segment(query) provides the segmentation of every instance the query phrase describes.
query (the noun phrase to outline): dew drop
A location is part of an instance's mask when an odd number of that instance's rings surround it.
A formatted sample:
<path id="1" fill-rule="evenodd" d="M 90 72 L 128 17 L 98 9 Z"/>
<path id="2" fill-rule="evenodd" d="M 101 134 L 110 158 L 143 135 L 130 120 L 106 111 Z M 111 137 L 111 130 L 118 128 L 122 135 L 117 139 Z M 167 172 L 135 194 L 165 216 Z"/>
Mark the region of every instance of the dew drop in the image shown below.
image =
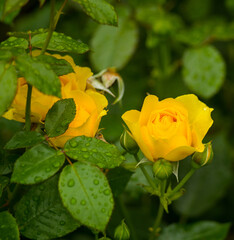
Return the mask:
<path id="1" fill-rule="evenodd" d="M 81 151 L 86 152 L 87 152 L 87 148 L 82 148 Z"/>
<path id="2" fill-rule="evenodd" d="M 99 183 L 99 180 L 96 179 L 92 182 L 96 185 L 100 184 Z"/>
<path id="3" fill-rule="evenodd" d="M 112 157 L 111 156 L 113 155 L 111 153 L 107 152 L 106 151 L 106 156 Z"/>
<path id="4" fill-rule="evenodd" d="M 104 209 L 103 207 L 101 210 L 102 213 L 105 213 L 106 211 L 105 207 Z"/>
<path id="5" fill-rule="evenodd" d="M 65 221 L 60 221 L 60 225 L 63 226 L 65 225 Z"/>
<path id="6" fill-rule="evenodd" d="M 53 162 L 53 166 L 56 168 L 57 168 L 61 165 L 60 164 L 59 162 L 55 162 L 54 164 Z"/>
<path id="7" fill-rule="evenodd" d="M 35 184 L 36 183 L 41 181 L 43 179 L 39 176 L 36 176 L 34 179 Z"/>
<path id="8" fill-rule="evenodd" d="M 86 201 L 84 200 L 83 200 L 79 203 L 84 206 L 85 204 L 86 206 Z"/>
<path id="9" fill-rule="evenodd" d="M 67 184 L 69 188 L 70 187 L 73 187 L 75 185 L 75 181 L 72 179 L 70 179 Z"/>
<path id="10" fill-rule="evenodd" d="M 87 159 L 88 157 L 89 159 L 89 154 L 84 154 L 83 157 Z"/>
<path id="11" fill-rule="evenodd" d="M 108 189 L 107 189 L 103 192 L 105 195 L 109 195 L 110 194 L 110 190 Z"/>
<path id="12" fill-rule="evenodd" d="M 50 172 L 51 171 L 51 167 L 50 169 L 49 167 L 45 169 L 46 172 Z"/>
<path id="13" fill-rule="evenodd" d="M 69 143 L 71 147 L 74 147 L 72 148 L 77 147 L 78 143 L 77 142 L 73 140 L 74 141 L 70 141 L 70 143 Z"/>
<path id="14" fill-rule="evenodd" d="M 76 199 L 72 197 L 70 201 L 71 204 L 74 205 L 78 202 L 77 201 Z"/>

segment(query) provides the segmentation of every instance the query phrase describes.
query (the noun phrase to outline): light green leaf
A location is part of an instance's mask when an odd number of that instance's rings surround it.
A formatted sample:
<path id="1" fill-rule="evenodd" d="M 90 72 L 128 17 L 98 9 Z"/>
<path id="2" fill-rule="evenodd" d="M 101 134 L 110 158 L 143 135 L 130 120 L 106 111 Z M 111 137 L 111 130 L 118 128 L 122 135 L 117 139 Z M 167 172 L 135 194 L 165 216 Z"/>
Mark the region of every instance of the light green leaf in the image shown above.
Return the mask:
<path id="1" fill-rule="evenodd" d="M 18 227 L 16 223 L 15 219 L 9 212 L 5 211 L 0 213 L 0 240 L 20 240 L 19 236 L 19 232 Z"/>
<path id="2" fill-rule="evenodd" d="M 52 176 L 60 169 L 64 162 L 65 158 L 64 154 L 60 150 L 55 150 L 44 144 L 40 144 L 35 146 L 24 153 L 21 157 L 17 159 L 15 164 L 14 169 L 11 180 L 13 182 L 24 184 L 34 184 L 45 180 Z"/>
<path id="3" fill-rule="evenodd" d="M 185 83 L 189 88 L 191 90 L 195 93 L 205 98 L 209 98 L 216 94 L 220 89 L 224 81 L 225 75 L 225 63 L 221 55 L 213 46 L 209 45 L 210 46 L 205 46 L 200 48 L 192 49 L 187 50 L 184 54 L 183 59 L 183 75 Z"/>
<path id="4" fill-rule="evenodd" d="M 159 235 L 158 240 L 225 240 L 229 229 L 231 225 L 227 223 L 223 224 L 218 223 L 209 221 L 202 221 L 196 223 L 184 225 L 180 224 L 173 224 L 163 229 L 163 232 Z"/>
<path id="5" fill-rule="evenodd" d="M 75 2 L 79 3 L 82 7 L 85 13 L 91 17 L 93 19 L 98 22 L 102 24 L 105 24 L 117 26 L 117 15 L 114 9 L 114 7 L 105 1 L 103 0 L 72 0 Z"/>
<path id="6" fill-rule="evenodd" d="M 104 26 L 100 26 L 95 33 L 93 37 L 91 42 L 92 50 L 90 57 L 91 57 L 91 61 L 94 66 L 98 71 L 111 67 L 115 67 L 119 69 L 123 68 L 129 60 L 133 54 L 135 50 L 138 39 L 138 30 L 136 24 L 131 20 L 125 17 L 120 19 L 118 27 Z"/>
<path id="7" fill-rule="evenodd" d="M 125 188 L 133 173 L 134 172 L 132 172 L 121 167 L 117 167 L 117 168 L 112 169 L 108 171 L 106 176 L 110 185 L 111 188 L 114 196 L 116 197 L 123 192 Z"/>
<path id="8" fill-rule="evenodd" d="M 117 147 L 111 144 L 106 143 L 101 140 L 95 138 L 83 136 L 79 136 L 74 138 L 73 138 L 66 142 L 64 149 L 65 153 L 70 157 L 75 160 L 78 160 L 84 162 L 89 162 L 96 165 L 101 168 L 113 168 L 119 166 L 125 159 L 121 154 L 117 148 Z"/>
<path id="9" fill-rule="evenodd" d="M 2 19 L 3 19 L 10 14 L 15 13 L 13 12 L 17 12 L 29 1 L 27 0 L 2 0 L 0 1 L 4 2 L 4 9 L 2 15 Z"/>
<path id="10" fill-rule="evenodd" d="M 51 39 L 47 48 L 47 50 L 62 52 L 67 52 L 79 54 L 82 54 L 88 51 L 89 50 L 88 46 L 79 40 L 72 39 L 72 38 L 63 34 L 64 33 L 53 32 Z M 47 33 L 40 33 L 42 34 L 38 34 L 32 37 L 31 43 L 33 47 L 42 48 L 46 39 L 47 35 Z"/>
<path id="11" fill-rule="evenodd" d="M 4 189 L 8 184 L 9 182 L 9 178 L 4 176 L 0 176 L 0 198 Z"/>
<path id="12" fill-rule="evenodd" d="M 4 148 L 7 149 L 13 149 L 30 147 L 35 145 L 43 141 L 44 139 L 44 138 L 40 133 L 33 131 L 28 132 L 24 131 L 19 131 L 21 132 L 17 132 L 5 146 Z"/>
<path id="13" fill-rule="evenodd" d="M 74 118 L 76 114 L 76 106 L 74 100 L 71 98 L 67 99 L 63 99 L 56 102 L 48 112 L 45 119 L 45 128 L 47 133 L 49 137 L 55 137 L 63 134 L 68 129 L 69 125 Z"/>
<path id="14" fill-rule="evenodd" d="M 2 42 L 1 41 L 0 48 L 4 49 L 19 48 L 27 49 L 28 47 L 28 41 L 26 39 L 22 38 L 13 37 L 9 37 L 8 39 Z"/>
<path id="15" fill-rule="evenodd" d="M 13 100 L 16 93 L 17 85 L 17 78 L 15 68 L 11 65 L 4 62 L 0 62 L 0 116 L 6 111 L 11 104 Z"/>
<path id="16" fill-rule="evenodd" d="M 35 87 L 40 91 L 46 94 L 55 96 L 60 97 L 61 97 L 61 86 L 59 78 L 56 75 L 51 69 L 49 65 L 39 61 L 29 56 L 25 55 L 26 56 L 18 56 L 16 60 L 16 68 L 19 70 L 20 74 L 26 78 L 26 81 Z"/>
<path id="17" fill-rule="evenodd" d="M 28 238 L 32 239 L 43 240 L 52 239 L 63 236 L 75 230 L 80 225 L 69 213 L 64 207 L 60 199 L 58 188 L 58 177 L 57 175 L 52 178 L 38 185 L 33 186 L 29 191 L 25 194 L 17 205 L 16 210 L 16 218 L 20 228 L 21 233 Z"/>
<path id="18" fill-rule="evenodd" d="M 100 231 L 104 231 L 109 220 L 113 209 L 113 199 L 110 187 L 109 188 L 108 182 L 104 174 L 101 170 L 94 166 L 84 163 L 78 162 L 71 165 L 73 166 L 69 165 L 64 168 L 60 176 L 59 183 L 59 191 L 64 205 L 69 211 L 75 219 L 77 219 L 80 223 L 92 228 Z"/>
<path id="19" fill-rule="evenodd" d="M 40 55 L 34 58 L 37 59 L 37 60 L 45 63 L 50 65 L 50 68 L 55 72 L 57 76 L 60 76 L 65 75 L 69 73 L 74 72 L 72 66 L 71 67 L 70 63 L 63 59 L 58 59 L 52 56 L 48 55 Z"/>

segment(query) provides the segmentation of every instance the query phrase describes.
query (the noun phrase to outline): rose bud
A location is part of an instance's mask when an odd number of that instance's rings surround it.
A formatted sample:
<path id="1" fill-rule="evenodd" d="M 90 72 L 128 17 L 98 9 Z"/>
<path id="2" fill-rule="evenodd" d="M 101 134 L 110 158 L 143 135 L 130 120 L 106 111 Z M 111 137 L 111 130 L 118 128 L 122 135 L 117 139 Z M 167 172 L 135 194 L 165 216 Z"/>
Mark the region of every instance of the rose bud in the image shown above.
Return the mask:
<path id="1" fill-rule="evenodd" d="M 129 229 L 128 228 L 123 219 L 121 223 L 118 227 L 117 225 L 117 228 L 115 229 L 114 238 L 117 240 L 128 240 L 130 237 Z"/>
<path id="2" fill-rule="evenodd" d="M 126 130 L 125 129 L 120 138 L 120 143 L 123 148 L 128 152 L 131 154 L 136 154 L 139 150 L 139 148 L 136 142 L 132 137 L 128 131 Z"/>
<path id="3" fill-rule="evenodd" d="M 164 159 L 160 159 L 154 163 L 153 168 L 154 176 L 161 180 L 167 179 L 167 178 L 172 174 L 173 170 L 172 164 L 168 161 Z"/>
<path id="4" fill-rule="evenodd" d="M 207 164 L 211 163 L 211 162 L 213 158 L 213 151 L 211 142 L 210 142 L 206 144 L 205 143 L 205 148 L 203 152 L 195 152 L 192 158 L 192 164 L 193 168 L 199 168 Z"/>

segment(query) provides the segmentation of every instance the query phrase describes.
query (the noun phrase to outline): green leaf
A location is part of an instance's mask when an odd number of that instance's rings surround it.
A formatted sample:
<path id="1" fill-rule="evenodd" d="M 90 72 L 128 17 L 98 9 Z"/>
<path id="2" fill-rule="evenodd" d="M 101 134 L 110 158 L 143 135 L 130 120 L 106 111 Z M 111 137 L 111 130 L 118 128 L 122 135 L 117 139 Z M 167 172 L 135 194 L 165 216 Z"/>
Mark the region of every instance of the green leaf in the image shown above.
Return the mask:
<path id="1" fill-rule="evenodd" d="M 0 116 L 6 111 L 11 104 L 15 96 L 17 88 L 17 78 L 15 69 L 12 65 L 2 62 L 0 62 Z"/>
<path id="2" fill-rule="evenodd" d="M 18 10 L 22 8 L 20 7 L 22 7 L 29 1 L 27 0 L 5 0 L 4 12 L 3 14 L 4 16 L 8 15 L 8 14 Z"/>
<path id="3" fill-rule="evenodd" d="M 48 64 L 46 64 L 37 60 L 36 59 L 26 55 L 24 56 L 18 56 L 16 59 L 16 66 L 20 73 L 26 78 L 27 82 L 34 86 L 35 87 L 40 91 L 46 94 L 55 96 L 60 97 L 61 97 L 61 86 L 59 78 L 56 75 L 51 69 Z"/>
<path id="4" fill-rule="evenodd" d="M 46 0 L 39 0 L 40 6 L 41 8 L 43 6 Z"/>
<path id="5" fill-rule="evenodd" d="M 27 49 L 28 47 L 28 41 L 26 39 L 22 38 L 13 37 L 9 37 L 8 39 L 2 42 L 1 41 L 0 48 L 4 49 L 19 48 Z"/>
<path id="6" fill-rule="evenodd" d="M 108 182 L 104 174 L 101 170 L 94 166 L 79 162 L 75 162 L 72 166 L 70 165 L 66 166 L 63 170 L 60 176 L 59 183 L 59 187 L 60 195 L 62 199 L 64 206 L 68 209 L 72 216 L 83 224 L 89 227 L 96 229 L 100 231 L 104 231 L 109 220 L 113 209 L 113 199 L 110 187 L 109 188 Z"/>
<path id="7" fill-rule="evenodd" d="M 73 219 L 69 213 L 64 207 L 60 199 L 58 188 L 58 176 L 56 175 L 50 179 L 38 185 L 33 186 L 29 191 L 25 194 L 17 205 L 16 210 L 16 218 L 20 228 L 21 233 L 28 238 L 32 239 L 43 240 L 52 239 L 63 236 L 75 230 L 80 225 L 77 221 Z"/>
<path id="8" fill-rule="evenodd" d="M 127 63 L 133 54 L 135 50 L 138 39 L 138 30 L 136 25 L 133 21 L 126 18 L 120 18 L 118 27 L 104 26 L 100 26 L 95 33 L 92 39 L 91 44 L 92 48 L 91 57 L 91 61 L 95 68 L 99 71 L 106 68 L 111 67 L 115 67 L 119 69 L 123 68 Z"/>
<path id="9" fill-rule="evenodd" d="M 30 147 L 35 145 L 43 141 L 44 139 L 44 138 L 40 133 L 33 131 L 28 132 L 24 131 L 20 131 L 15 134 L 5 146 L 4 148 L 7 149 L 14 149 Z"/>
<path id="10" fill-rule="evenodd" d="M 52 176 L 60 169 L 64 162 L 65 158 L 64 154 L 60 150 L 55 150 L 44 144 L 40 144 L 33 147 L 25 152 L 22 156 L 18 158 L 15 164 L 14 169 L 11 180 L 13 182 L 24 184 L 34 184 L 45 180 Z"/>
<path id="11" fill-rule="evenodd" d="M 124 190 L 133 173 L 134 172 L 132 172 L 121 167 L 117 167 L 117 168 L 112 169 L 108 171 L 106 176 L 109 182 L 110 186 L 112 190 L 113 195 L 116 197 L 121 194 Z"/>
<path id="12" fill-rule="evenodd" d="M 8 32 L 7 34 L 12 37 L 23 38 L 27 40 L 28 40 L 30 35 L 32 37 L 38 34 L 45 33 L 49 32 L 48 31 L 48 29 L 40 28 L 41 29 L 37 29 L 33 31 L 20 32 L 16 31 L 18 32 Z"/>
<path id="13" fill-rule="evenodd" d="M 51 39 L 47 48 L 47 50 L 62 52 L 67 52 L 79 54 L 82 54 L 88 51 L 89 50 L 88 46 L 79 40 L 72 39 L 72 38 L 63 34 L 64 33 L 53 32 Z M 38 34 L 32 37 L 31 42 L 31 43 L 33 47 L 42 48 L 46 39 L 47 35 L 47 33 L 40 33 L 42 34 Z"/>
<path id="14" fill-rule="evenodd" d="M 186 192 L 183 197 L 176 201 L 174 206 L 179 213 L 188 217 L 197 217 L 205 213 L 210 209 L 212 210 L 217 203 L 227 192 L 228 187 L 232 180 L 232 173 L 231 166 L 232 166 L 229 147 L 229 141 L 223 135 L 219 135 L 213 139 L 212 144 L 215 151 L 213 161 L 211 164 L 196 171 L 194 175 L 188 181 L 185 186 Z M 183 170 L 183 164 L 189 164 L 189 168 L 191 163 L 187 161 L 185 162 L 181 162 L 180 167 L 180 171 Z M 181 172 L 180 174 L 181 178 L 185 173 Z"/>
<path id="15" fill-rule="evenodd" d="M 56 102 L 48 112 L 45 119 L 45 128 L 47 133 L 49 137 L 55 137 L 63 134 L 68 129 L 69 125 L 74 118 L 76 114 L 76 106 L 74 100 L 71 98 L 67 99 L 63 99 Z"/>
<path id="16" fill-rule="evenodd" d="M 195 93 L 205 98 L 209 98 L 216 94 L 220 89 L 224 81 L 225 75 L 225 63 L 223 59 L 220 54 L 213 46 L 209 45 L 210 46 L 205 46 L 200 48 L 192 49 L 187 50 L 184 54 L 183 59 L 183 74 L 184 80 L 187 86 Z"/>
<path id="17" fill-rule="evenodd" d="M 74 72 L 72 66 L 71 67 L 70 63 L 63 59 L 58 59 L 52 56 L 48 55 L 40 55 L 34 58 L 36 59 L 47 64 L 49 64 L 51 69 L 55 72 L 57 76 L 61 76 L 69 73 Z"/>
<path id="18" fill-rule="evenodd" d="M 195 223 L 185 225 L 179 224 L 172 224 L 162 230 L 164 231 L 159 235 L 158 240 L 225 240 L 229 229 L 230 228 L 230 224 L 229 223 L 223 224 L 218 223 L 209 221 L 203 221 Z"/>
<path id="19" fill-rule="evenodd" d="M 4 189 L 8 184 L 9 182 L 9 178 L 4 176 L 0 176 L 0 198 Z"/>
<path id="20" fill-rule="evenodd" d="M 20 10 L 19 9 L 10 13 L 6 16 L 4 16 L 4 14 L 5 2 L 8 0 L 1 0 L 0 3 L 0 21 L 2 21 L 8 24 L 12 23 L 12 22 L 14 19 L 18 14 Z"/>
<path id="21" fill-rule="evenodd" d="M 117 26 L 117 22 L 118 22 L 116 13 L 113 6 L 103 0 L 73 0 L 81 5 L 85 13 L 93 19 L 98 22 L 102 24 L 105 24 Z"/>
<path id="22" fill-rule="evenodd" d="M 20 240 L 19 236 L 19 232 L 18 227 L 16 223 L 15 219 L 9 212 L 5 211 L 0 213 L 0 240 Z"/>
<path id="23" fill-rule="evenodd" d="M 0 61 L 4 60 L 2 61 L 8 61 L 12 58 L 12 54 L 11 51 L 4 49 L 0 49 Z"/>
<path id="24" fill-rule="evenodd" d="M 101 168 L 113 168 L 119 166 L 125 159 L 121 154 L 117 148 L 117 147 L 111 144 L 106 143 L 101 140 L 95 138 L 83 136 L 78 136 L 67 141 L 64 147 L 64 150 L 68 156 L 75 160 L 81 161 L 84 162 L 89 162 L 96 165 Z"/>

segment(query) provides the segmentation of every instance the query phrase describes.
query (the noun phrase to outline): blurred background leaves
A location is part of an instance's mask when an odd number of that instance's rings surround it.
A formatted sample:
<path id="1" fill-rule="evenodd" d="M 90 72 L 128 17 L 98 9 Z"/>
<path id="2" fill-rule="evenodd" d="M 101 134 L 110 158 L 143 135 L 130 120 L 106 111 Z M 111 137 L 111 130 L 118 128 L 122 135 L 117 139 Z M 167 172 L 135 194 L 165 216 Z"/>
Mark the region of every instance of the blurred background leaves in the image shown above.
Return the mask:
<path id="1" fill-rule="evenodd" d="M 163 218 L 167 224 L 177 221 L 188 223 L 201 220 L 206 220 L 222 222 L 233 222 L 234 181 L 234 152 L 232 147 L 234 143 L 234 109 L 233 105 L 234 101 L 234 0 L 221 1 L 217 0 L 130 0 L 114 1 L 108 1 L 115 7 L 118 17 L 118 27 L 100 25 L 85 15 L 77 3 L 69 1 L 59 22 L 56 30 L 81 41 L 89 45 L 90 51 L 83 55 L 72 55 L 77 63 L 82 66 L 90 66 L 94 73 L 109 67 L 116 67 L 125 82 L 125 94 L 121 104 L 111 105 L 114 99 L 108 95 L 109 105 L 108 115 L 104 117 L 101 126 L 102 132 L 107 140 L 113 143 L 118 143 L 122 130 L 121 115 L 128 109 L 140 109 L 143 100 L 147 93 L 155 94 L 161 99 L 168 97 L 175 97 L 182 94 L 194 93 L 210 107 L 214 108 L 213 116 L 214 124 L 207 137 L 206 142 L 213 139 L 214 147 L 214 159 L 211 165 L 199 170 L 186 186 L 186 194 L 169 208 L 170 213 Z M 7 39 L 7 32 L 35 30 L 48 27 L 50 10 L 49 1 L 40 1 L 33 0 L 24 2 L 23 8 L 17 6 L 8 10 L 7 14 L 3 15 L 3 7 L 0 2 L 0 42 Z M 145 239 L 150 224 L 156 214 L 158 202 L 145 194 L 141 187 L 143 177 L 138 172 L 133 174 L 123 197 L 137 230 L 140 239 Z M 0 145 L 4 146 L 16 130 L 21 129 L 21 124 L 0 118 Z M 18 156 L 18 152 L 10 152 L 1 150 L 0 168 L 1 174 L 7 174 L 12 171 L 12 165 L 6 165 L 4 159 L 9 157 L 14 163 L 14 155 Z M 77 235 L 83 239 L 89 239 L 89 233 L 85 228 L 82 233 L 74 233 L 66 239 L 76 239 Z M 179 173 L 180 179 L 188 168 L 190 159 L 181 161 Z M 115 212 L 110 225 L 116 227 L 121 219 Z M 231 230 L 228 239 L 234 239 L 233 229 Z M 112 92 L 118 91 L 114 85 Z M 62 1 L 57 1 L 58 8 Z"/>

